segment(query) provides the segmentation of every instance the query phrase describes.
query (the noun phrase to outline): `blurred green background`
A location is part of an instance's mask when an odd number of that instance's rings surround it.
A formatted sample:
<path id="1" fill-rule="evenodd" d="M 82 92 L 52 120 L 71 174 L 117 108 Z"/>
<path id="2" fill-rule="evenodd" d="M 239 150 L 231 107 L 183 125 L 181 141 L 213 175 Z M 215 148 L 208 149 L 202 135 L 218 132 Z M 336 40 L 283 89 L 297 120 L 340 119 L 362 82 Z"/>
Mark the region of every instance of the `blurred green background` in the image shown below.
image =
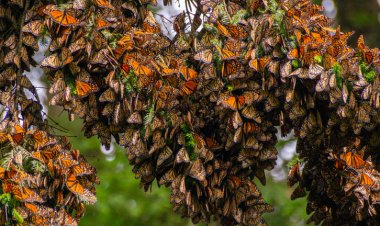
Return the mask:
<path id="1" fill-rule="evenodd" d="M 68 130 L 73 132 L 71 139 L 74 148 L 81 150 L 91 164 L 96 167 L 101 183 L 97 188 L 98 201 L 96 205 L 88 207 L 86 214 L 79 225 L 90 226 L 94 225 L 101 226 L 135 226 L 139 225 L 150 226 L 161 226 L 192 225 L 189 220 L 181 218 L 173 213 L 169 201 L 169 189 L 154 187 L 152 192 L 146 194 L 139 187 L 139 182 L 135 179 L 123 150 L 116 146 L 110 151 L 102 151 L 97 138 L 88 139 L 84 138 L 80 130 L 81 126 L 81 121 L 68 122 L 67 115 L 58 108 L 49 108 L 49 114 Z M 266 200 L 275 207 L 275 212 L 266 215 L 265 217 L 269 225 L 297 226 L 306 224 L 307 216 L 305 211 L 306 199 L 290 201 L 290 195 L 292 190 L 286 186 L 287 164 L 294 156 L 295 140 L 285 140 L 280 141 L 278 145 L 280 153 L 277 167 L 272 172 L 268 173 L 269 179 L 265 189 L 261 189 Z M 364 34 L 367 44 L 373 47 L 380 46 L 380 0 L 367 0 L 363 1 L 353 0 L 325 0 L 316 2 L 324 5 L 328 16 L 337 20 L 336 24 L 340 24 L 343 31 L 356 30 L 355 37 L 350 39 L 355 45 L 358 35 Z M 216 222 L 208 225 L 217 226 Z"/>

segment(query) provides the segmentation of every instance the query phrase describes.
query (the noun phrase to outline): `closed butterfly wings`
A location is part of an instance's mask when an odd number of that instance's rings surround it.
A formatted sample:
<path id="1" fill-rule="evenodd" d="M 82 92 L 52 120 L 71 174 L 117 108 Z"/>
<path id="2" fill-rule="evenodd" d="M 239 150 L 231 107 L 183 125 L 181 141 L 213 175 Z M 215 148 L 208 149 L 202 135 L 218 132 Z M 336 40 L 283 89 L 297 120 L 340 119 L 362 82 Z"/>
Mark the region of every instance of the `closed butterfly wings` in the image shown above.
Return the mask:
<path id="1" fill-rule="evenodd" d="M 58 69 L 61 68 L 70 63 L 73 61 L 73 57 L 71 54 L 70 50 L 66 48 L 63 48 L 61 53 L 55 53 L 49 56 L 42 60 L 41 65 L 41 66 L 45 67 L 49 67 L 54 69 Z"/>

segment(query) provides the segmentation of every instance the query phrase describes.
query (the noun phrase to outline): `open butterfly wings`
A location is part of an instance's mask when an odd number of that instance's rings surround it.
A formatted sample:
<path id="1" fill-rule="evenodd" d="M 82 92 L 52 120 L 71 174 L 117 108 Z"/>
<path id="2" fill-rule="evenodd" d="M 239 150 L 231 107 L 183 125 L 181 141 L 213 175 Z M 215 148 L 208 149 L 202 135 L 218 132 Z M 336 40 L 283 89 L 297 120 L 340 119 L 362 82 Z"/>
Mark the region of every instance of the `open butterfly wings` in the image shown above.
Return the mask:
<path id="1" fill-rule="evenodd" d="M 73 16 L 70 12 L 66 11 L 62 11 L 57 9 L 45 9 L 44 12 L 46 14 L 56 22 L 62 26 L 76 26 L 80 24 L 80 20 L 79 20 Z"/>

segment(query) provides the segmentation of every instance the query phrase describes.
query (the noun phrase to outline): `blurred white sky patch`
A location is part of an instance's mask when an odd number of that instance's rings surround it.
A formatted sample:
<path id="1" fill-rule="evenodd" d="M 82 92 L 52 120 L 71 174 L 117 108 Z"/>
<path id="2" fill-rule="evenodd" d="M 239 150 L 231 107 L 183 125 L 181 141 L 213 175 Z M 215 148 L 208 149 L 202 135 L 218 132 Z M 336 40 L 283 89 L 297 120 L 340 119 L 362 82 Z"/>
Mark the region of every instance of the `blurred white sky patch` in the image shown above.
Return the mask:
<path id="1" fill-rule="evenodd" d="M 157 21 L 161 26 L 161 29 L 164 33 L 166 35 L 170 38 L 173 38 L 175 34 L 172 24 L 168 21 L 174 21 L 175 17 L 184 11 L 185 11 L 185 2 L 182 0 L 173 0 L 172 5 L 164 6 L 163 0 L 158 0 L 158 3 L 157 8 L 159 9 L 155 17 Z M 160 15 L 164 16 L 167 19 L 163 19 Z"/>
<path id="2" fill-rule="evenodd" d="M 326 16 L 332 19 L 336 17 L 337 13 L 337 9 L 335 4 L 333 0 L 323 0 L 322 3 L 323 8 L 324 6 L 324 11 Z M 380 0 L 377 0 L 379 1 L 380 1 Z"/>
<path id="3" fill-rule="evenodd" d="M 289 142 L 285 143 L 283 147 L 282 147 L 278 150 L 279 154 L 277 159 L 275 168 L 270 172 L 270 173 L 272 177 L 275 181 L 282 181 L 286 179 L 288 174 L 288 168 L 286 164 L 292 160 L 296 154 L 296 149 L 297 141 L 294 137 L 293 133 L 288 134 L 286 137 L 281 137 L 280 133 L 277 133 L 278 142 L 279 141 L 287 141 Z M 276 129 L 280 130 L 280 127 Z"/>
<path id="4" fill-rule="evenodd" d="M 31 67 L 31 71 L 29 72 L 25 72 L 25 75 L 30 79 L 32 83 L 36 88 L 39 97 L 45 113 L 48 113 L 48 109 L 47 106 L 48 102 L 47 97 L 47 91 L 46 84 L 43 83 L 41 79 L 43 75 L 43 70 L 38 66 L 36 67 Z M 45 56 L 44 55 L 48 47 L 48 45 L 39 45 L 40 50 L 34 54 L 36 55 L 32 56 L 37 63 L 39 65 L 42 60 L 43 60 Z"/>
<path id="5" fill-rule="evenodd" d="M 115 158 L 115 140 L 112 136 L 111 141 L 111 142 L 109 150 L 107 150 L 107 148 L 103 145 L 101 145 L 101 151 L 105 156 L 107 161 L 113 161 Z"/>

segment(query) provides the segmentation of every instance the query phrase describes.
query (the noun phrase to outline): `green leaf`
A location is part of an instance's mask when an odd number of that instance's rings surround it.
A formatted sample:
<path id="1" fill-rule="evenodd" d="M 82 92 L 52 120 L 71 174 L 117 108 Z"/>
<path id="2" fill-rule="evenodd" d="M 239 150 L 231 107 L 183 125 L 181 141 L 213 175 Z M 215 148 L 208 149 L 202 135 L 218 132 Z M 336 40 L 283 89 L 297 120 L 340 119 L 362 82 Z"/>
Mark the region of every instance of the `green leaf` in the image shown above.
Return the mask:
<path id="1" fill-rule="evenodd" d="M 13 208 L 12 211 L 12 216 L 17 222 L 21 224 L 22 222 L 23 224 L 24 220 L 20 213 L 19 214 L 15 208 Z"/>
<path id="2" fill-rule="evenodd" d="M 231 19 L 231 24 L 235 25 L 237 24 L 248 15 L 248 11 L 246 10 L 239 10 Z"/>

